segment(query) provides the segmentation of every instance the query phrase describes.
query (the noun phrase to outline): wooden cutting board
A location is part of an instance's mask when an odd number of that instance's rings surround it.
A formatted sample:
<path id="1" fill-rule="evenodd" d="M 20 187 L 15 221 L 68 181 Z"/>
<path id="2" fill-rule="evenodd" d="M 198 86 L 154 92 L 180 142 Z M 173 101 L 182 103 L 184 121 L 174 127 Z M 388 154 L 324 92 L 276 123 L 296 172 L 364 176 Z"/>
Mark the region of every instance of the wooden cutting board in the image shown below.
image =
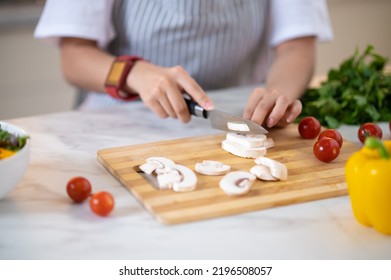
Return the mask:
<path id="1" fill-rule="evenodd" d="M 232 171 L 239 170 L 248 171 L 256 163 L 251 159 L 244 159 L 233 155 L 221 149 L 221 143 L 226 134 L 187 138 L 105 149 L 97 151 L 99 162 L 128 189 L 160 222 L 167 224 L 183 223 L 193 221 L 230 215 L 308 201 L 339 196 L 348 194 L 344 176 L 344 168 L 346 160 L 353 152 L 357 151 L 359 147 L 345 140 L 339 156 L 334 162 L 326 163 L 318 161 L 314 156 L 312 150 L 315 140 L 307 140 L 300 138 L 295 124 L 286 128 L 272 130 L 267 136 L 274 138 L 276 146 L 268 150 L 267 156 L 286 164 L 289 173 L 287 181 L 270 182 L 256 181 L 249 193 L 239 197 L 228 197 L 219 187 L 219 182 L 222 176 L 208 176 L 197 174 L 198 182 L 195 192 L 177 193 L 171 190 L 157 190 L 141 175 L 132 168 L 145 162 L 148 157 L 157 156 L 167 157 L 179 164 L 187 166 L 193 170 L 196 163 L 205 160 L 216 160 L 231 165 Z"/>

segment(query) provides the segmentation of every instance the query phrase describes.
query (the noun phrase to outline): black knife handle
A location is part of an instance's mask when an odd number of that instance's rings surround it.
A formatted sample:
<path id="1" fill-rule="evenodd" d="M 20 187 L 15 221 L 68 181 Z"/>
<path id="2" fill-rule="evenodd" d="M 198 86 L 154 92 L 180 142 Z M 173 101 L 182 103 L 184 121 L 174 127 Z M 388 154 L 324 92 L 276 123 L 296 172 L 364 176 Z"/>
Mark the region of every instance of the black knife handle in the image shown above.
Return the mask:
<path id="1" fill-rule="evenodd" d="M 207 111 L 197 104 L 196 102 L 189 98 L 185 97 L 184 99 L 186 103 L 188 108 L 191 115 L 204 118 L 207 119 L 208 116 Z"/>

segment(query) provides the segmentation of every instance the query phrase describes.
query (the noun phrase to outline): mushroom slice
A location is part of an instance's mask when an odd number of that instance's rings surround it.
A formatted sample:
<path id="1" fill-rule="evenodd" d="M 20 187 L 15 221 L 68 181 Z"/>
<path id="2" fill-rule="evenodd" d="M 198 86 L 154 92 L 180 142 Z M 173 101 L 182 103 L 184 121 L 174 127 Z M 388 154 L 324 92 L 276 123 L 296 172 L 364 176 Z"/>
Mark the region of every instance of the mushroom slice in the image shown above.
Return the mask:
<path id="1" fill-rule="evenodd" d="M 197 177 L 195 173 L 189 168 L 185 166 L 181 165 L 176 165 L 172 168 L 179 173 L 180 179 L 179 181 L 174 181 L 172 187 L 173 190 L 177 192 L 182 192 L 191 191 L 195 189 L 197 184 Z"/>
<path id="2" fill-rule="evenodd" d="M 157 175 L 157 179 L 158 185 L 161 190 L 165 189 L 169 189 L 173 187 L 173 185 L 175 182 L 179 182 L 182 178 L 182 177 L 178 171 L 174 169 L 168 172 Z"/>
<path id="3" fill-rule="evenodd" d="M 196 172 L 206 175 L 221 175 L 225 174 L 229 172 L 231 168 L 230 166 L 218 161 L 206 160 L 205 160 L 201 163 L 196 163 L 195 168 Z"/>
<path id="4" fill-rule="evenodd" d="M 242 122 L 227 122 L 227 126 L 229 130 L 238 131 L 247 132 L 245 131 L 250 131 L 249 127 L 246 123 Z"/>
<path id="5" fill-rule="evenodd" d="M 172 165 L 173 167 L 176 163 L 167 158 L 163 157 L 151 157 L 146 159 L 146 163 L 143 164 L 139 166 L 140 170 L 147 174 L 152 174 L 153 170 L 157 173 L 155 174 L 161 174 L 166 173 L 172 170 Z"/>
<path id="6" fill-rule="evenodd" d="M 266 155 L 266 148 L 264 147 L 253 148 L 249 148 L 226 139 L 222 141 L 222 148 L 228 152 L 229 152 L 237 156 L 245 158 L 255 158 Z"/>
<path id="7" fill-rule="evenodd" d="M 251 148 L 259 147 L 263 146 L 267 138 L 266 135 L 262 134 L 245 134 L 229 132 L 226 136 L 226 139 L 230 141 L 246 147 Z"/>
<path id="8" fill-rule="evenodd" d="M 146 162 L 143 164 L 139 166 L 139 169 L 143 171 L 145 174 L 149 174 L 149 175 L 153 173 L 153 171 L 157 169 L 157 168 L 162 165 L 159 162 L 155 161 L 149 161 L 151 162 Z"/>
<path id="9" fill-rule="evenodd" d="M 248 172 L 244 171 L 235 171 L 227 174 L 221 179 L 219 184 L 221 189 L 228 195 L 231 196 L 241 195 L 247 193 L 250 189 L 256 179 L 256 177 L 252 174 Z"/>
<path id="10" fill-rule="evenodd" d="M 264 145 L 267 149 L 271 148 L 275 146 L 275 143 L 273 139 L 269 137 L 265 140 Z"/>
<path id="11" fill-rule="evenodd" d="M 258 179 L 266 181 L 277 181 L 278 179 L 272 175 L 270 169 L 265 165 L 255 165 L 250 169 L 250 173 L 256 176 Z"/>
<path id="12" fill-rule="evenodd" d="M 269 168 L 272 175 L 273 176 L 280 180 L 287 180 L 288 174 L 288 170 L 285 164 L 282 163 L 272 159 L 262 156 L 255 159 L 255 163 L 259 165 L 265 165 Z"/>

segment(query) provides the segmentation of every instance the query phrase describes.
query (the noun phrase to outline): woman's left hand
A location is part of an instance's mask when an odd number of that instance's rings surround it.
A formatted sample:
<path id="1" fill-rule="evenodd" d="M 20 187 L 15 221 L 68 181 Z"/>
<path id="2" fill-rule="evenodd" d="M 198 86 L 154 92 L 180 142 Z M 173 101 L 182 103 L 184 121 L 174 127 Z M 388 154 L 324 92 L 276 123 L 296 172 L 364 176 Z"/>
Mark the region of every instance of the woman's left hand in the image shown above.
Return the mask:
<path id="1" fill-rule="evenodd" d="M 262 88 L 256 88 L 251 94 L 242 116 L 261 125 L 265 125 L 269 128 L 275 126 L 285 126 L 294 121 L 301 112 L 302 106 L 300 100 L 291 98 L 276 90 L 269 90 Z"/>

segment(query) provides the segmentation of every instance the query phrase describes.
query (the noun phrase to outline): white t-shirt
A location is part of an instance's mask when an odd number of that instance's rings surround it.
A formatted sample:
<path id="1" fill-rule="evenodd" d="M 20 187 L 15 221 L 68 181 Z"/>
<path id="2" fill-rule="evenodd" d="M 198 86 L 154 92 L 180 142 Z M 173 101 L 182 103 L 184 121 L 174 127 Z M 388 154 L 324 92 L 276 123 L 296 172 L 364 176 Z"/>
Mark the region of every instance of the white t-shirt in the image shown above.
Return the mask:
<path id="1" fill-rule="evenodd" d="M 271 48 L 289 39 L 306 36 L 315 36 L 320 40 L 330 40 L 333 36 L 325 0 L 194 0 L 190 1 L 172 0 L 47 0 L 41 17 L 35 31 L 35 38 L 45 38 L 54 43 L 58 42 L 60 37 L 76 37 L 96 40 L 99 47 L 115 55 L 137 55 L 157 65 L 168 67 L 180 64 L 205 90 L 259 83 L 264 81 L 271 59 Z M 82 107 L 92 107 L 103 106 L 119 102 L 105 94 L 90 94 Z"/>

